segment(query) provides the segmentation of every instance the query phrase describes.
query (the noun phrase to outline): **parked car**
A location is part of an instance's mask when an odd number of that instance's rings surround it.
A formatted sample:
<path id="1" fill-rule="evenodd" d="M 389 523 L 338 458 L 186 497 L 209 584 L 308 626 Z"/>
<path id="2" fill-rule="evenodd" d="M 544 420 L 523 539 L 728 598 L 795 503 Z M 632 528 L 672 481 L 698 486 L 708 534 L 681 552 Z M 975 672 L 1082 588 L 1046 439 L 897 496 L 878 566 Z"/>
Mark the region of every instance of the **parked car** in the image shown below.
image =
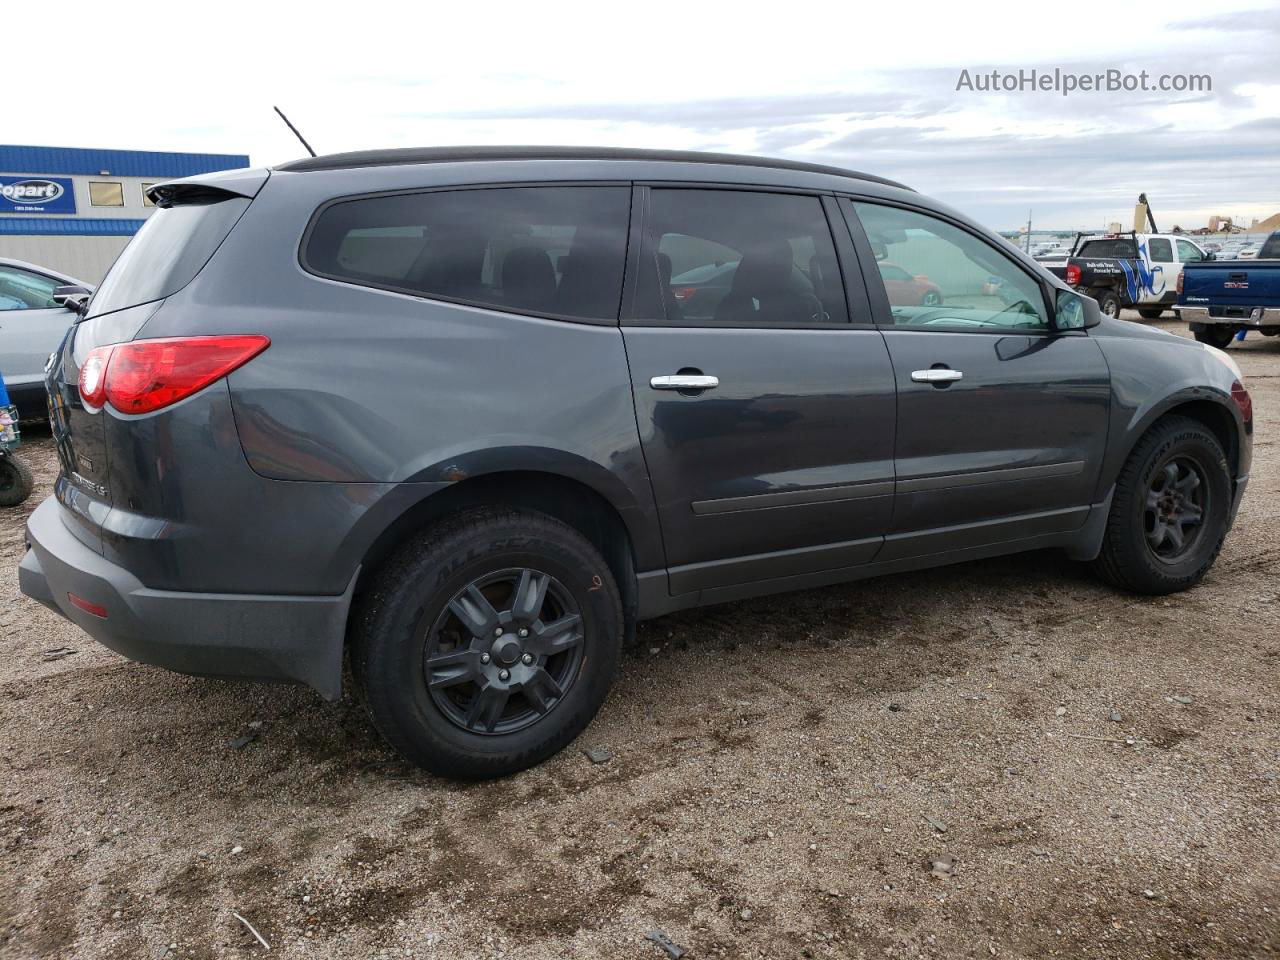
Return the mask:
<path id="1" fill-rule="evenodd" d="M 913 305 L 936 306 L 941 305 L 943 300 L 940 288 L 929 280 L 928 276 L 922 273 L 912 274 L 900 266 L 880 259 L 877 266 L 891 304 L 912 306 Z"/>
<path id="2" fill-rule="evenodd" d="M 382 735 L 411 761 L 448 776 L 495 777 L 539 762 L 574 740 L 602 705 L 635 622 L 685 608 L 1042 548 L 1062 548 L 1123 589 L 1158 595 L 1194 586 L 1214 562 L 1249 479 L 1252 406 L 1238 369 L 1228 355 L 1174 335 L 1111 319 L 989 230 L 895 182 L 832 167 L 724 155 L 600 149 L 485 147 L 339 154 L 161 184 L 149 191 L 157 208 L 115 264 L 48 371 L 60 473 L 54 494 L 29 517 L 20 588 L 126 657 L 199 675 L 302 681 L 330 699 L 340 696 L 345 656 Z M 726 248 L 739 265 L 713 320 L 689 321 L 663 291 L 675 251 L 687 267 L 724 261 Z M 943 303 L 894 303 L 875 259 L 926 270 Z M 813 289 L 789 283 L 800 268 Z"/>
<path id="3" fill-rule="evenodd" d="M 69 295 L 90 293 L 92 288 L 79 280 L 48 268 L 8 258 L 0 258 L 0 372 L 5 378 L 11 400 L 22 420 L 45 420 L 48 415 L 44 382 L 44 363 L 62 340 L 75 315 L 65 302 Z"/>
<path id="4" fill-rule="evenodd" d="M 1121 309 L 1135 308 L 1143 319 L 1156 319 L 1177 301 L 1176 282 L 1183 264 L 1214 258 L 1195 242 L 1173 234 L 1126 233 L 1094 237 L 1081 237 L 1068 257 L 1058 262 L 1046 262 L 1045 266 L 1072 288 L 1097 300 L 1104 314 L 1117 318 Z"/>
<path id="5" fill-rule="evenodd" d="M 1224 350 L 1241 331 L 1256 330 L 1266 336 L 1280 335 L 1280 230 L 1267 238 L 1255 260 L 1222 260 L 1188 266 L 1179 277 L 1177 311 L 1198 341 Z"/>

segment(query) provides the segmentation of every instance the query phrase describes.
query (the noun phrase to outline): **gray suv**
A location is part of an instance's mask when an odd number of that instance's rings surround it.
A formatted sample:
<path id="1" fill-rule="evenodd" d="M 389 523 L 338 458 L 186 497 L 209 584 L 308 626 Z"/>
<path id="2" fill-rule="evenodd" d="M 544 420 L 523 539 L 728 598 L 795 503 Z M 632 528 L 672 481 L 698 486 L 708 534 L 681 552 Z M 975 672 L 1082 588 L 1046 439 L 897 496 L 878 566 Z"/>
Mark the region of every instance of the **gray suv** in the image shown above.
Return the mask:
<path id="1" fill-rule="evenodd" d="M 488 778 L 546 759 L 585 729 L 606 696 L 634 623 L 679 609 L 1054 546 L 1126 589 L 1161 594 L 1195 585 L 1217 557 L 1246 485 L 1251 457 L 1252 408 L 1238 369 L 1224 353 L 1145 327 L 1110 319 L 998 236 L 900 184 L 838 168 L 725 155 L 565 148 L 468 148 L 348 153 L 162 184 L 150 191 L 159 208 L 116 263 L 52 362 L 47 384 L 61 471 L 54 495 L 30 517 L 20 587 L 122 655 L 192 674 L 305 682 L 330 700 L 340 696 L 346 657 L 379 731 L 409 760 L 446 775 Z"/>

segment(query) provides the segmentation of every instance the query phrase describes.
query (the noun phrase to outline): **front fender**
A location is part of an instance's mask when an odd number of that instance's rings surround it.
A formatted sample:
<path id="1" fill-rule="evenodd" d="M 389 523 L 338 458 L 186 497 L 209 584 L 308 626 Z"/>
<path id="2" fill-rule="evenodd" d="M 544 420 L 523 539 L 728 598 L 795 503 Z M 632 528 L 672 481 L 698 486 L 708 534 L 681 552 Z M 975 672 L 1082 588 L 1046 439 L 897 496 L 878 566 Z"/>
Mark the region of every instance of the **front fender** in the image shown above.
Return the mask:
<path id="1" fill-rule="evenodd" d="M 1111 369 L 1112 395 L 1107 452 L 1095 494 L 1095 502 L 1099 501 L 1113 485 L 1135 445 L 1157 420 L 1179 407 L 1190 403 L 1211 404 L 1224 413 L 1234 427 L 1238 439 L 1235 471 L 1237 476 L 1247 476 L 1251 459 L 1251 434 L 1237 406 L 1231 398 L 1232 372 L 1208 351 L 1181 338 L 1125 337 L 1103 336 L 1098 338 Z"/>

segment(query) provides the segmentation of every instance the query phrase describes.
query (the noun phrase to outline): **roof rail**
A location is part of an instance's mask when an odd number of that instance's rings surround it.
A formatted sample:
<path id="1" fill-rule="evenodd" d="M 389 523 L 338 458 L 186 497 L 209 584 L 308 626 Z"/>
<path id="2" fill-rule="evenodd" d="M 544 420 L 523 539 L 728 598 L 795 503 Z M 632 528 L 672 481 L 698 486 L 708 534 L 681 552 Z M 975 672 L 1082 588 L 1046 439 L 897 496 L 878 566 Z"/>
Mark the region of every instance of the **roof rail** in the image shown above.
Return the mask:
<path id="1" fill-rule="evenodd" d="M 479 161 L 537 160 L 619 160 L 721 164 L 770 168 L 823 174 L 863 180 L 909 190 L 904 184 L 881 177 L 833 166 L 781 159 L 709 152 L 570 146 L 453 146 L 445 147 L 385 149 L 348 152 L 299 159 L 276 166 L 274 170 L 294 172 L 349 169 L 374 166 Z"/>

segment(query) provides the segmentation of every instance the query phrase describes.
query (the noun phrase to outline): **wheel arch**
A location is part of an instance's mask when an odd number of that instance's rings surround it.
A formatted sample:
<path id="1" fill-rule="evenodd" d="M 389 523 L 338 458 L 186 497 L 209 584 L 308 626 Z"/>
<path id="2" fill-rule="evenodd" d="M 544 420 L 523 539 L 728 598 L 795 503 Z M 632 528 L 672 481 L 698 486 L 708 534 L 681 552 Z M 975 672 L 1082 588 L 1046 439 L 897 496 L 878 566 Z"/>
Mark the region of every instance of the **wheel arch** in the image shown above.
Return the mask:
<path id="1" fill-rule="evenodd" d="M 357 596 L 366 589 L 371 579 L 398 548 L 442 518 L 476 506 L 498 504 L 538 511 L 563 521 L 579 532 L 600 551 L 618 584 L 629 621 L 633 622 L 638 600 L 636 571 L 648 569 L 653 561 L 643 537 L 635 534 L 641 518 L 626 516 L 627 512 L 594 486 L 577 477 L 545 469 L 499 469 L 477 475 L 466 475 L 461 467 L 454 467 L 453 483 L 411 504 L 385 525 L 364 551 L 355 591 Z"/>
<path id="2" fill-rule="evenodd" d="M 1213 433 L 1223 448 L 1233 480 L 1239 478 L 1242 442 L 1239 417 L 1229 396 L 1207 388 L 1198 388 L 1177 392 L 1135 416 L 1126 430 L 1123 456 L 1117 458 L 1115 475 L 1128 459 L 1140 440 L 1159 421 L 1170 416 L 1184 416 L 1202 423 Z M 1115 481 L 1114 475 L 1108 478 L 1107 487 Z"/>

